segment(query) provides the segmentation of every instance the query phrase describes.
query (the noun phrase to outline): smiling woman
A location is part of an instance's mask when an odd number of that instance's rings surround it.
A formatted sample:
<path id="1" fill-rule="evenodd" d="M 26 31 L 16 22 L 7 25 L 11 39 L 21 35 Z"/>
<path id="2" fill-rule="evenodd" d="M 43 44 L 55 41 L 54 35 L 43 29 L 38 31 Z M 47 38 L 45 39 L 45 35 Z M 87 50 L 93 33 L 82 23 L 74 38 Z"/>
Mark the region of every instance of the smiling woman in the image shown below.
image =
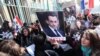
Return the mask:
<path id="1" fill-rule="evenodd" d="M 100 51 L 100 39 L 98 35 L 95 31 L 96 30 L 88 29 L 86 31 L 85 30 L 81 36 L 82 37 L 81 40 L 81 47 L 80 45 L 81 49 L 80 47 L 81 52 L 81 56 L 91 56 L 98 52 L 99 51 Z M 99 52 L 99 53 L 100 53 L 100 52 Z"/>

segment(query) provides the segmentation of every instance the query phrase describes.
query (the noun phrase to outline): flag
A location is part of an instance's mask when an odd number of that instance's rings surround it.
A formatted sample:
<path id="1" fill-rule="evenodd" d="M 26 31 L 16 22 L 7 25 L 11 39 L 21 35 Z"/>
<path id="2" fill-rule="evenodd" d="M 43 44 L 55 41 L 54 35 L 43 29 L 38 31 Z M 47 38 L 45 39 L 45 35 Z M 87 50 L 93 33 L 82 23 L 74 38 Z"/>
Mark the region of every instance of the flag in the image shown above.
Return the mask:
<path id="1" fill-rule="evenodd" d="M 81 0 L 81 9 L 84 10 L 85 8 L 84 0 Z"/>
<path id="2" fill-rule="evenodd" d="M 81 14 L 84 14 L 85 6 L 84 0 L 81 0 L 81 7 L 82 11 L 81 9 Z"/>
<path id="3" fill-rule="evenodd" d="M 84 10 L 88 9 L 88 15 L 90 15 L 90 12 L 93 7 L 94 9 L 94 0 L 81 0 L 81 4 L 82 14 L 84 14 Z"/>
<path id="4" fill-rule="evenodd" d="M 15 19 L 17 23 L 21 26 L 23 25 L 22 21 L 20 20 L 18 16 L 15 16 Z"/>
<path id="5" fill-rule="evenodd" d="M 13 28 L 14 28 L 17 33 L 19 30 L 23 25 L 22 21 L 20 20 L 18 16 L 14 16 L 16 17 L 13 19 Z"/>
<path id="6" fill-rule="evenodd" d="M 94 0 L 89 0 L 89 8 L 93 8 L 94 6 Z"/>
<path id="7" fill-rule="evenodd" d="M 83 9 L 89 9 L 94 8 L 94 0 L 81 0 L 81 9 L 85 10 Z"/>

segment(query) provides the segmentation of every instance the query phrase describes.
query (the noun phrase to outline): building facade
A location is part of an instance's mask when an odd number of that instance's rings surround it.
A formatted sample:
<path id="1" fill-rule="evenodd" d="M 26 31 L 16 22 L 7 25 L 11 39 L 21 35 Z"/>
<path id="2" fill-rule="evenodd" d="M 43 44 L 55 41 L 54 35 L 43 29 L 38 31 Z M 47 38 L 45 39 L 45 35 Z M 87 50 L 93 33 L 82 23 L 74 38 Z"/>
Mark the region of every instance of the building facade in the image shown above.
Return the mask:
<path id="1" fill-rule="evenodd" d="M 22 22 L 30 23 L 31 22 L 35 22 L 33 21 L 37 20 L 37 16 L 36 16 L 35 12 L 48 11 L 56 11 L 57 9 L 57 2 L 56 1 L 58 0 L 0 0 L 0 21 L 4 22 L 2 21 L 7 20 L 11 22 L 12 22 L 16 15 L 17 16 L 22 20 Z"/>

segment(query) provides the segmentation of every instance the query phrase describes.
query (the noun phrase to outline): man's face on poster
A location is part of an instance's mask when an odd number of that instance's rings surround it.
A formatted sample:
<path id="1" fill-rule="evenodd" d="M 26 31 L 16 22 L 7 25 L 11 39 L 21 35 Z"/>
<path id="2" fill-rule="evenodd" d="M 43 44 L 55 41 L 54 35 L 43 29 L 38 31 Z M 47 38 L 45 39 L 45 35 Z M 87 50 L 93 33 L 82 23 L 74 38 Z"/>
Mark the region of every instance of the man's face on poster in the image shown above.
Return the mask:
<path id="1" fill-rule="evenodd" d="M 48 16 L 47 24 L 51 27 L 55 29 L 57 29 L 59 26 L 59 21 L 57 17 L 55 16 Z"/>

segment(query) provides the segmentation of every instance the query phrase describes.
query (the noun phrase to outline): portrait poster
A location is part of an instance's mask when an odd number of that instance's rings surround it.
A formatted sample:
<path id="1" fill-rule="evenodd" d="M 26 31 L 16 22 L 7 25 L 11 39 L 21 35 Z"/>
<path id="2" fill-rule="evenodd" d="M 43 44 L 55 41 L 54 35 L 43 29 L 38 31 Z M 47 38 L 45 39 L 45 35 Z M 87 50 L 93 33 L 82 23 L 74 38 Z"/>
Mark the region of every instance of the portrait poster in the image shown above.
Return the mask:
<path id="1" fill-rule="evenodd" d="M 44 12 L 36 12 L 38 19 L 41 25 L 43 30 L 47 37 L 47 39 L 51 39 L 62 40 L 66 40 L 65 35 L 64 22 L 63 16 L 63 12 L 61 11 L 55 11 L 57 12 L 53 11 L 48 11 Z"/>

